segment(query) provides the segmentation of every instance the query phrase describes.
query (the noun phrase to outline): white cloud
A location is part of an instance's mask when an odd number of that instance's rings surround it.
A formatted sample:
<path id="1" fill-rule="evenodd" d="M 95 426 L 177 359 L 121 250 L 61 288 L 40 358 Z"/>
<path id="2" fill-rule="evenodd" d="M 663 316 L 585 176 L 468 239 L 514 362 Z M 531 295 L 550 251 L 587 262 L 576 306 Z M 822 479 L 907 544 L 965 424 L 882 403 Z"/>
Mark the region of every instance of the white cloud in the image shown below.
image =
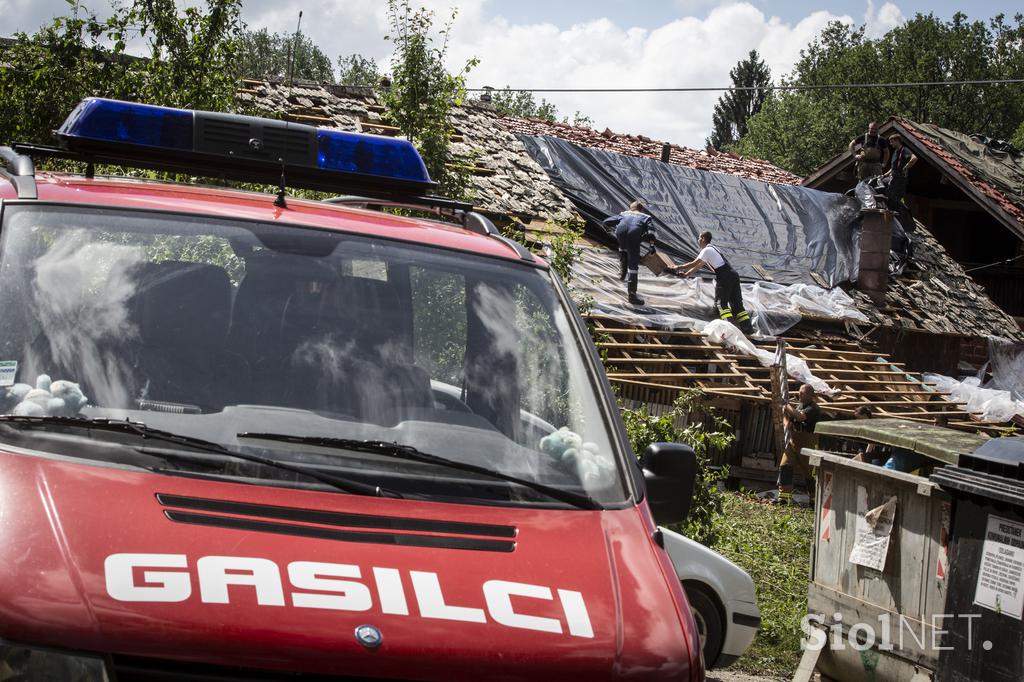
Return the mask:
<path id="1" fill-rule="evenodd" d="M 901 10 L 894 4 L 887 2 L 876 11 L 873 0 L 867 0 L 867 7 L 864 18 L 864 23 L 867 37 L 874 39 L 884 36 L 888 31 L 905 22 L 905 18 Z"/>
<path id="2" fill-rule="evenodd" d="M 422 0 L 422 4 L 435 11 L 436 24 L 444 24 L 454 7 L 458 7 L 449 49 L 449 69 L 460 69 L 471 56 L 481 60 L 469 76 L 470 87 L 593 88 L 622 87 L 705 87 L 729 85 L 729 70 L 755 48 L 777 78 L 790 72 L 801 51 L 831 20 L 856 23 L 852 17 L 819 10 L 793 23 L 765 14 L 749 2 L 702 0 L 677 0 L 678 10 L 704 14 L 703 18 L 689 15 L 654 28 L 632 28 L 600 17 L 563 27 L 544 21 L 513 24 L 500 15 L 500 5 L 488 0 Z M 710 131 L 712 109 L 721 92 L 694 93 L 538 93 L 534 96 L 554 103 L 564 117 L 578 111 L 592 118 L 596 128 L 643 135 L 700 148 Z M 348 0 L 326 0 L 303 16 L 303 29 L 333 58 L 355 52 L 375 58 L 382 67 L 388 63 L 391 45 L 381 39 L 388 29 L 385 4 Z M 266 0 L 249 0 L 245 6 L 245 18 L 251 28 L 266 26 L 276 31 L 294 30 L 297 5 Z M 876 11 L 870 0 L 865 16 L 873 30 L 884 32 L 904 19 L 898 7 L 888 2 Z"/>
<path id="3" fill-rule="evenodd" d="M 549 23 L 513 26 L 501 19 L 473 24 L 460 15 L 451 50 L 451 65 L 462 64 L 468 56 L 479 56 L 482 62 L 470 75 L 471 85 L 562 88 L 719 86 L 729 84 L 729 70 L 755 48 L 770 67 L 775 78 L 789 73 L 801 50 L 832 19 L 853 23 L 852 17 L 818 11 L 793 24 L 766 15 L 748 2 L 716 6 L 704 18 L 684 17 L 653 29 L 625 29 L 606 19 L 596 19 L 561 29 Z M 557 93 L 535 95 L 555 103 L 563 115 L 579 110 L 593 119 L 597 128 L 644 135 L 700 148 L 710 131 L 712 109 L 720 92 L 700 93 Z"/>
<path id="4" fill-rule="evenodd" d="M 510 86 L 541 88 L 728 86 L 730 69 L 754 48 L 759 52 L 776 79 L 789 73 L 802 50 L 830 20 L 857 23 L 852 17 L 818 10 L 795 22 L 767 15 L 748 1 L 722 0 L 674 0 L 679 18 L 657 27 L 631 28 L 606 18 L 595 18 L 564 27 L 545 21 L 513 24 L 500 15 L 501 5 L 494 0 L 419 0 L 436 12 L 436 21 L 443 24 L 454 6 L 459 7 L 449 50 L 449 69 L 458 69 L 472 56 L 482 61 L 470 74 L 470 86 Z M 554 93 L 536 95 L 554 103 L 563 116 L 578 111 L 591 117 L 598 128 L 643 135 L 700 148 L 710 131 L 712 110 L 720 92 L 702 93 L 646 93 L 624 94 Z M 356 52 L 375 59 L 386 67 L 392 46 L 381 38 L 387 33 L 386 3 L 361 0 L 321 0 L 313 5 L 285 0 L 246 0 L 242 15 L 250 28 L 282 32 L 294 30 L 300 7 L 305 10 L 301 28 L 333 59 Z M 0 16 L 16 16 L 18 27 L 31 31 L 48 16 L 68 12 L 63 0 L 0 0 Z M 874 0 L 866 0 L 865 23 L 870 36 L 880 35 L 905 20 L 896 4 L 886 2 L 876 9 Z M 199 0 L 178 0 L 194 4 Z"/>

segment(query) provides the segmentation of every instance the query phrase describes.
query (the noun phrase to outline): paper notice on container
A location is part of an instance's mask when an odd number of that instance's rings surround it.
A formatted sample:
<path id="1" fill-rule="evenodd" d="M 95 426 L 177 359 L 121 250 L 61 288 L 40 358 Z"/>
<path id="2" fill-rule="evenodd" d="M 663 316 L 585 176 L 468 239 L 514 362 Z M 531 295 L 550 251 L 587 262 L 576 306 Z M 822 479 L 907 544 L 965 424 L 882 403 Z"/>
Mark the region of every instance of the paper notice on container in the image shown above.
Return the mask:
<path id="1" fill-rule="evenodd" d="M 1024 524 L 989 514 L 976 588 L 974 603 L 1021 621 L 1024 608 Z"/>
<path id="2" fill-rule="evenodd" d="M 856 539 L 848 561 L 852 563 L 874 569 L 880 572 L 884 570 L 896 510 L 897 496 L 891 496 L 881 505 L 868 509 L 868 496 L 864 486 L 858 486 L 858 512 L 856 528 Z"/>

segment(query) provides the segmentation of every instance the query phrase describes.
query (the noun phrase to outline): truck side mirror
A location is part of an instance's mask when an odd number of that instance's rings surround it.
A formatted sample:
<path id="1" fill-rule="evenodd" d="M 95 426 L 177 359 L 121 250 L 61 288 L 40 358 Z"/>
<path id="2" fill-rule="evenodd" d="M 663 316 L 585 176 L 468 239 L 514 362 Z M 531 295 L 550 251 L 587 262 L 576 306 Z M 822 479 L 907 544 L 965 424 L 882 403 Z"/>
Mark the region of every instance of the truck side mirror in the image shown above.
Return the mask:
<path id="1" fill-rule="evenodd" d="M 655 443 L 648 446 L 640 458 L 640 463 L 645 479 L 649 505 L 655 522 L 660 525 L 680 523 L 686 520 L 691 506 L 697 470 L 696 454 L 690 446 L 677 443 Z"/>

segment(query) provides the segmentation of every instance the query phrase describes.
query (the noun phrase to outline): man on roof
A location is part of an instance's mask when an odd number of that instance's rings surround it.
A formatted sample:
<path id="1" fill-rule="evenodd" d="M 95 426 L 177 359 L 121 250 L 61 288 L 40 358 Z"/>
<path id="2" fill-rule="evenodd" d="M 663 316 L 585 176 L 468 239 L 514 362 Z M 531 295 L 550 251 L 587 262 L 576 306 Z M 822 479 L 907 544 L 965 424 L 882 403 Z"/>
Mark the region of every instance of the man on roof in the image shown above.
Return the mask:
<path id="1" fill-rule="evenodd" d="M 619 278 L 627 282 L 628 300 L 631 305 L 644 305 L 644 301 L 637 296 L 638 276 L 641 246 L 644 241 L 653 243 L 655 238 L 653 218 L 639 200 L 634 200 L 627 210 L 606 219 L 602 223 L 613 230 L 619 246 L 620 273 Z"/>
<path id="2" fill-rule="evenodd" d="M 719 318 L 735 323 L 746 334 L 751 334 L 754 330 L 748 313 L 744 307 L 739 276 L 718 248 L 712 245 L 712 234 L 708 231 L 703 231 L 698 238 L 699 253 L 694 260 L 676 267 L 675 274 L 687 277 L 705 267 L 715 274 L 715 299 Z"/>
<path id="3" fill-rule="evenodd" d="M 891 177 L 888 187 L 888 202 L 894 210 L 898 208 L 906 192 L 909 171 L 917 162 L 917 157 L 903 143 L 901 136 L 893 133 L 889 138 L 889 142 L 893 150 L 891 168 L 884 174 Z"/>
<path id="4" fill-rule="evenodd" d="M 887 140 L 878 134 L 878 124 L 873 121 L 868 124 L 867 132 L 853 139 L 849 144 L 849 150 L 855 161 L 858 182 L 882 174 L 882 170 L 889 162 L 890 149 Z"/>

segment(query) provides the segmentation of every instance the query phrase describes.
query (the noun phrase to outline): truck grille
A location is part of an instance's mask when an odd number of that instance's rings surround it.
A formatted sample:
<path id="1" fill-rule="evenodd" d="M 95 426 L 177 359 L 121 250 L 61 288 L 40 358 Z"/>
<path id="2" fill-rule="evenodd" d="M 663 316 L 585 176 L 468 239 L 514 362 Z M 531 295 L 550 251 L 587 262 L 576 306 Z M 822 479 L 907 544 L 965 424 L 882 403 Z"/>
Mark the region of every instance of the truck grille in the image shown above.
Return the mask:
<path id="1" fill-rule="evenodd" d="M 155 497 L 164 508 L 164 516 L 172 522 L 229 529 L 349 542 L 395 545 L 399 546 L 478 551 L 511 552 L 515 551 L 517 528 L 513 526 L 415 518 L 391 517 L 344 513 L 181 496 L 159 493 Z"/>

